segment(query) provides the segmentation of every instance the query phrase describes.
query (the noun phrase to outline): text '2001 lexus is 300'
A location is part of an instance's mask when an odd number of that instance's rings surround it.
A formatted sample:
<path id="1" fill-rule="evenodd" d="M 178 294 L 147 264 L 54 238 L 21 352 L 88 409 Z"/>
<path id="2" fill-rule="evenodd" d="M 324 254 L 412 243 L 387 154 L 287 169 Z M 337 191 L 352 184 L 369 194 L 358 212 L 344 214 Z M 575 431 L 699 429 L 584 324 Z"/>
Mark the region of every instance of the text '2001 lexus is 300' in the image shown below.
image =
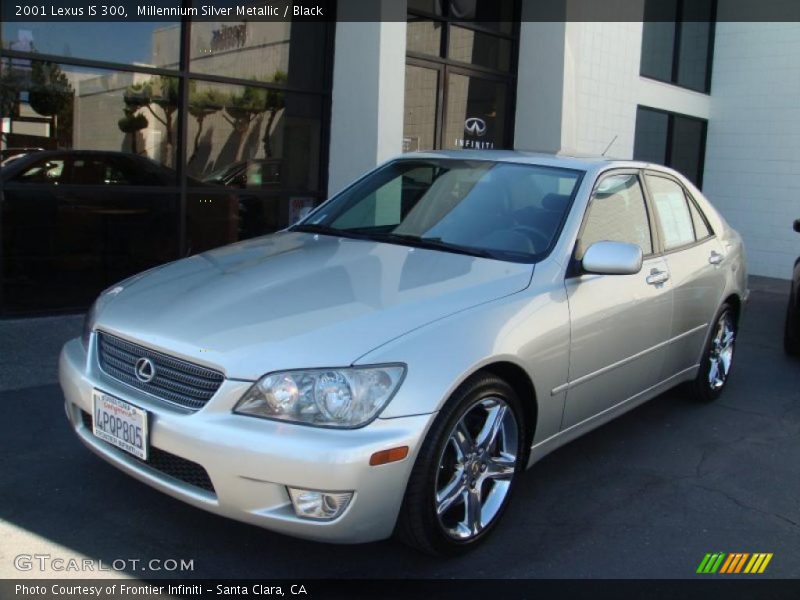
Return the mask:
<path id="1" fill-rule="evenodd" d="M 196 255 L 136 275 L 103 292 L 87 316 L 84 336 L 65 344 L 59 363 L 68 416 L 79 438 L 98 455 L 134 477 L 194 506 L 290 535 L 332 542 L 367 542 L 396 534 L 419 549 L 438 554 L 461 552 L 482 541 L 498 523 L 521 472 L 553 449 L 680 383 L 700 401 L 712 401 L 724 390 L 733 360 L 738 321 L 747 295 L 742 239 L 688 180 L 670 169 L 642 163 L 503 152 L 411 153 L 376 168 L 287 230 Z"/>

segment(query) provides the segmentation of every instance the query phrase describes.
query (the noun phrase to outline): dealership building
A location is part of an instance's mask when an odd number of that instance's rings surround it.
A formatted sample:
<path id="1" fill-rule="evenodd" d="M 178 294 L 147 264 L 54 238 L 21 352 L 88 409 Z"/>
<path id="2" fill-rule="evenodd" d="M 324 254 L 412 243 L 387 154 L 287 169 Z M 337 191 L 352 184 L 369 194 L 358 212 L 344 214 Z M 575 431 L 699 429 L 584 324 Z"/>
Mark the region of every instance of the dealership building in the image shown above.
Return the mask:
<path id="1" fill-rule="evenodd" d="M 745 238 L 751 273 L 787 279 L 800 249 L 800 237 L 790 228 L 800 209 L 800 22 L 742 22 L 725 18 L 731 0 L 624 0 L 628 21 L 545 20 L 541 1 L 440 0 L 343 0 L 319 4 L 339 22 L 194 21 L 184 17 L 173 21 L 112 23 L 2 22 L 0 58 L 0 150 L 4 159 L 19 154 L 3 168 L 0 230 L 0 317 L 82 310 L 99 291 L 130 274 L 170 260 L 285 227 L 370 168 L 400 153 L 434 149 L 514 149 L 634 158 L 672 166 L 696 183 Z M 40 149 L 60 151 L 36 161 Z"/>

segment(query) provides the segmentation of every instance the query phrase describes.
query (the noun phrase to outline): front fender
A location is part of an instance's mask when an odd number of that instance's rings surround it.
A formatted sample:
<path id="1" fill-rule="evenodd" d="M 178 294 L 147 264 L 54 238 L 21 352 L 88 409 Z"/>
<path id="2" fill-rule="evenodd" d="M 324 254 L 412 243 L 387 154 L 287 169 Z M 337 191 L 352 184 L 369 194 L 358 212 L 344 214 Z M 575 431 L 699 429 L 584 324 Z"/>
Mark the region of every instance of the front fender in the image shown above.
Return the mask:
<path id="1" fill-rule="evenodd" d="M 457 313 L 399 337 L 361 357 L 356 364 L 402 362 L 408 365 L 408 372 L 400 390 L 379 417 L 384 419 L 437 412 L 458 386 L 471 375 L 485 366 L 498 362 L 508 362 L 518 365 L 527 373 L 534 385 L 537 399 L 523 397 L 523 401 L 536 402 L 537 421 L 534 440 L 543 439 L 558 432 L 563 412 L 564 392 L 553 396 L 550 391 L 567 381 L 569 352 L 569 313 L 564 286 L 555 286 L 552 290 L 535 293 L 531 289 Z"/>

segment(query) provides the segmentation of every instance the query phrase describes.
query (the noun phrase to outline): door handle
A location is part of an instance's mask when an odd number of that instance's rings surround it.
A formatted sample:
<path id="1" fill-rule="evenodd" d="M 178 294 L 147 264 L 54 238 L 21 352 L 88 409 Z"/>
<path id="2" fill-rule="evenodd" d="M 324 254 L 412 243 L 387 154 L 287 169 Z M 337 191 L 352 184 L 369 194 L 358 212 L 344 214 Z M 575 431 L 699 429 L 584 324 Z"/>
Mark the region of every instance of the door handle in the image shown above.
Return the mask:
<path id="1" fill-rule="evenodd" d="M 662 284 L 669 280 L 669 274 L 667 271 L 663 271 L 653 268 L 646 279 L 646 283 L 650 285 L 657 285 Z"/>
<path id="2" fill-rule="evenodd" d="M 724 257 L 722 254 L 715 252 L 717 251 L 712 251 L 708 259 L 708 262 L 713 265 L 719 265 L 722 261 Z"/>

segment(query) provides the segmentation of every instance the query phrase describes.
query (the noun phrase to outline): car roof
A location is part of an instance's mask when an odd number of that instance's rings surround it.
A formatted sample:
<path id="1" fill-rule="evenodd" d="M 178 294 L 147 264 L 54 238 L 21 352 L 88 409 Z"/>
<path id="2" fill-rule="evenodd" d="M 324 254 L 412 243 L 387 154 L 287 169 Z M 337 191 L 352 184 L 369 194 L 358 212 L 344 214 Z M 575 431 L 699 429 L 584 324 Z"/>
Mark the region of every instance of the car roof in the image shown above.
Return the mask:
<path id="1" fill-rule="evenodd" d="M 54 150 L 44 150 L 36 152 L 33 152 L 25 156 L 34 156 L 37 158 L 47 157 L 61 155 L 83 155 L 100 156 L 137 158 L 144 158 L 139 155 L 126 152 L 115 151 L 95 150 L 65 149 L 58 149 Z"/>
<path id="2" fill-rule="evenodd" d="M 600 171 L 612 168 L 651 168 L 670 171 L 664 167 L 641 161 L 627 160 L 607 157 L 565 152 L 553 153 L 513 150 L 460 150 L 440 150 L 405 153 L 396 157 L 396 159 L 431 158 L 441 158 L 471 160 L 483 160 L 564 168 L 585 171 Z"/>

